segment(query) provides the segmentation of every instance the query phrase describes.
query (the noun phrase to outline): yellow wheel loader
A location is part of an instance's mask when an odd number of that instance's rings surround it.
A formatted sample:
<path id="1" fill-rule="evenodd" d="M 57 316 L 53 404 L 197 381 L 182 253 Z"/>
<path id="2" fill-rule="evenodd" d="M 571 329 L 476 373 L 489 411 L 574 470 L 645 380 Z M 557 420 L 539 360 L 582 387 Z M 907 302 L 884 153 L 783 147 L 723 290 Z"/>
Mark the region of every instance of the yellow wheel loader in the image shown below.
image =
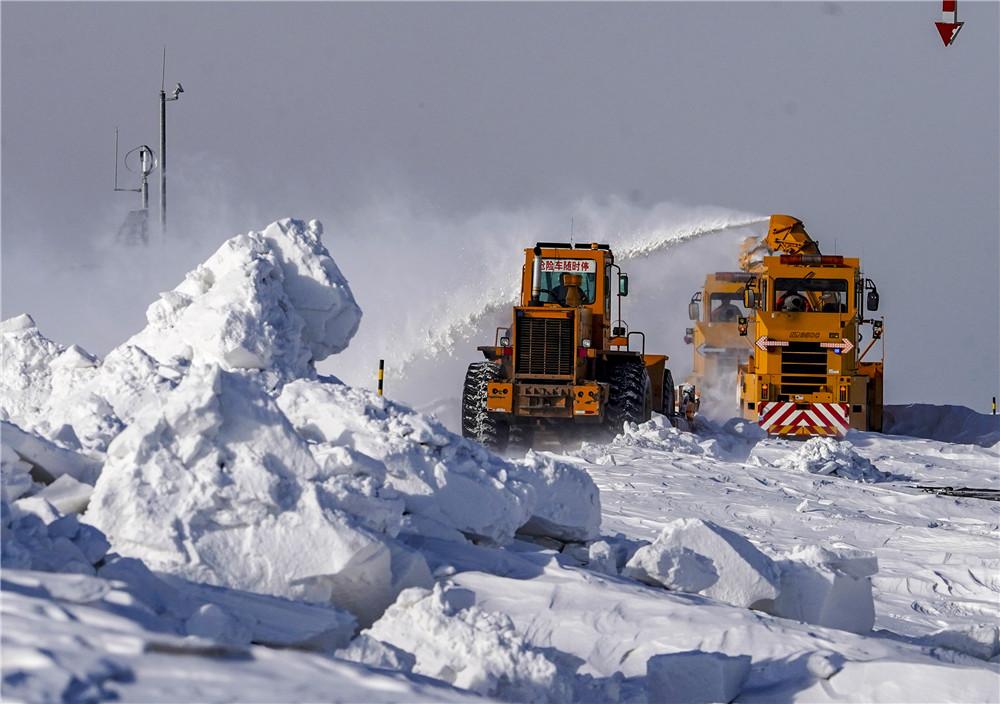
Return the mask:
<path id="1" fill-rule="evenodd" d="M 469 365 L 463 390 L 462 411 L 462 434 L 501 452 L 510 444 L 529 445 L 535 429 L 581 426 L 618 433 L 625 422 L 641 423 L 649 419 L 653 410 L 672 416 L 675 412 L 675 387 L 664 355 L 645 354 L 645 334 L 628 328 L 621 318 L 621 299 L 628 295 L 628 277 L 616 263 L 609 245 L 542 242 L 526 249 L 521 281 L 520 305 L 513 308 L 510 328 L 497 328 L 493 345 L 478 347 L 487 360 Z M 612 298 L 617 298 L 618 308 L 616 317 L 612 309 Z M 631 349 L 634 341 L 640 349 Z"/>

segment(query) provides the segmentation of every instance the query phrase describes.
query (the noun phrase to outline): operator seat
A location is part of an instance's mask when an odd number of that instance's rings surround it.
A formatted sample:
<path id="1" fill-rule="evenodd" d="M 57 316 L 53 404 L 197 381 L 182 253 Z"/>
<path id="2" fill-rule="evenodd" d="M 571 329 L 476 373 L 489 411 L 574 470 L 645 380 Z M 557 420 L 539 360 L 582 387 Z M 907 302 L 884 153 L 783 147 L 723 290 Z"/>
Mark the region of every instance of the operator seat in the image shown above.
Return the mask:
<path id="1" fill-rule="evenodd" d="M 584 297 L 580 285 L 582 282 L 582 277 L 578 274 L 563 273 L 561 276 L 561 286 L 564 290 L 563 305 L 574 308 L 583 305 Z"/>

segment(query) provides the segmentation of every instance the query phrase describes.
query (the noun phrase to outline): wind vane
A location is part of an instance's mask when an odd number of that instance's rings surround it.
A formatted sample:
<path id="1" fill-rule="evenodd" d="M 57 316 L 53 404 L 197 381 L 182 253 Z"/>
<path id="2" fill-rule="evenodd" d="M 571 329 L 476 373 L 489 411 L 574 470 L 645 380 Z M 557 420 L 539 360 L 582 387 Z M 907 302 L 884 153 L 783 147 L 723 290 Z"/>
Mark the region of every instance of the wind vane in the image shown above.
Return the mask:
<path id="1" fill-rule="evenodd" d="M 957 0 L 942 0 L 942 21 L 934 23 L 937 29 L 945 46 L 950 46 L 955 40 L 964 23 L 957 21 Z"/>

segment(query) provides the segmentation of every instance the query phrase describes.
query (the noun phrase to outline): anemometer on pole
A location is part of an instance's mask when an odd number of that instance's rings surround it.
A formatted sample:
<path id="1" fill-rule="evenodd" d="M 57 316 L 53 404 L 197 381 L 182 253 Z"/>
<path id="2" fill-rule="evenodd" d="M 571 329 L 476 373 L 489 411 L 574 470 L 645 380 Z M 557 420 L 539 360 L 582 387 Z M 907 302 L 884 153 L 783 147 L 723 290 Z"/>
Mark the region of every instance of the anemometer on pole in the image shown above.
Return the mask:
<path id="1" fill-rule="evenodd" d="M 177 100 L 184 89 L 178 82 L 169 97 L 164 90 L 165 80 L 165 64 L 166 50 L 164 46 L 161 76 L 160 105 L 160 147 L 158 156 L 149 146 L 144 144 L 129 151 L 124 155 L 123 162 L 127 171 L 140 174 L 140 188 L 121 188 L 118 183 L 119 149 L 117 127 L 115 131 L 115 172 L 114 191 L 135 192 L 140 193 L 140 208 L 129 212 L 119 231 L 119 239 L 131 244 L 148 243 L 149 190 L 148 185 L 149 176 L 158 165 L 160 172 L 160 231 L 161 237 L 166 235 L 166 102 Z"/>

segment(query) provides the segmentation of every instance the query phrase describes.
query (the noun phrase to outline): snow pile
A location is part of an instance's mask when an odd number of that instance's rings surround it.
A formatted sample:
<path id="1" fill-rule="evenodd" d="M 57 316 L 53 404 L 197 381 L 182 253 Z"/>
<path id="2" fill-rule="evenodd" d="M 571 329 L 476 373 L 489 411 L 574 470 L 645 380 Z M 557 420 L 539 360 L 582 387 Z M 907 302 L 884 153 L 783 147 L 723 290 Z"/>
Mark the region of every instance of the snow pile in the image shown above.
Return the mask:
<path id="1" fill-rule="evenodd" d="M 790 555 L 789 559 L 779 562 L 781 590 L 772 611 L 775 615 L 809 623 L 861 634 L 870 632 L 874 624 L 875 611 L 870 578 L 878 572 L 877 559 L 873 554 L 849 549 L 829 549 L 817 546 L 797 547 Z"/>
<path id="2" fill-rule="evenodd" d="M 738 696 L 750 672 L 751 659 L 749 655 L 732 656 L 717 652 L 687 651 L 653 656 L 647 662 L 647 677 L 646 688 L 648 701 L 666 704 L 709 704 L 717 702 L 731 702 Z"/>
<path id="3" fill-rule="evenodd" d="M 654 414 L 650 420 L 640 424 L 626 422 L 623 427 L 622 433 L 615 438 L 612 445 L 674 452 L 696 455 L 706 454 L 706 450 L 703 446 L 704 441 L 691 433 L 684 432 L 672 426 L 668 418 L 659 414 Z"/>
<path id="4" fill-rule="evenodd" d="M 884 406 L 884 418 L 885 432 L 900 435 L 906 435 L 955 443 L 975 444 L 984 447 L 996 447 L 1000 442 L 1000 416 L 978 413 L 964 406 L 919 404 Z"/>
<path id="5" fill-rule="evenodd" d="M 393 550 L 384 537 L 346 511 L 362 504 L 373 512 L 391 515 L 379 524 L 398 522 L 402 507 L 393 495 L 383 496 L 377 484 L 347 481 L 317 464 L 309 450 L 268 395 L 253 380 L 213 367 L 193 367 L 181 385 L 157 406 L 149 406 L 113 443 L 87 513 L 88 520 L 105 532 L 120 553 L 140 558 L 152 568 L 201 582 L 318 602 L 333 602 L 348 608 L 363 622 L 389 604 L 402 587 L 429 582 L 429 572 L 418 555 L 411 560 L 401 557 L 407 552 L 399 546 L 400 573 L 393 573 Z"/>
<path id="6" fill-rule="evenodd" d="M 529 521 L 519 528 L 519 533 L 551 537 L 566 541 L 586 542 L 599 536 L 601 517 L 600 492 L 589 474 L 570 464 L 556 460 L 550 455 L 529 450 L 524 459 L 516 463 L 513 477 L 531 486 L 534 490 L 534 508 Z"/>
<path id="7" fill-rule="evenodd" d="M 535 502 L 532 488 L 521 473 L 515 477 L 512 465 L 473 442 L 452 434 L 436 419 L 422 415 L 368 391 L 337 384 L 298 380 L 283 387 L 277 403 L 301 435 L 310 441 L 310 448 L 319 463 L 330 472 L 365 475 L 381 481 L 400 496 L 405 507 L 408 532 L 429 533 L 461 539 L 461 534 L 495 543 L 509 542 L 516 530 L 527 522 Z"/>
<path id="8" fill-rule="evenodd" d="M 741 536 L 711 522 L 698 519 L 678 519 L 667 524 L 653 543 L 638 549 L 626 565 L 622 574 L 650 584 L 662 586 L 670 590 L 702 594 L 708 597 L 737 606 L 753 608 L 764 608 L 778 596 L 778 576 L 772 561 Z"/>
<path id="9" fill-rule="evenodd" d="M 60 447 L 40 436 L 23 430 L 16 425 L 5 421 L 0 421 L 0 441 L 3 447 L 4 485 L 11 481 L 25 482 L 23 478 L 27 472 L 38 482 L 49 483 L 62 476 L 69 476 L 81 482 L 93 485 L 100 471 L 100 463 L 92 458 Z M 7 499 L 18 498 L 9 495 Z"/>
<path id="10" fill-rule="evenodd" d="M 345 348 L 359 326 L 361 313 L 342 274 L 319 239 L 323 227 L 315 220 L 306 225 L 299 220 L 285 219 L 272 224 L 263 231 L 233 237 L 174 289 L 161 295 L 147 310 L 147 327 L 128 341 L 161 361 L 179 358 L 198 363 L 215 363 L 227 370 L 266 370 L 275 375 L 275 382 L 315 375 L 314 363 Z"/>
<path id="11" fill-rule="evenodd" d="M 859 454 L 851 443 L 826 437 L 813 437 L 808 440 L 795 452 L 776 461 L 775 466 L 796 471 L 821 475 L 834 475 L 847 479 L 868 483 L 892 480 L 892 475 L 881 471 L 870 461 Z"/>
<path id="12" fill-rule="evenodd" d="M 517 702 L 561 702 L 572 699 L 573 677 L 561 671 L 538 650 L 527 646 L 508 616 L 483 610 L 475 606 L 475 595 L 471 590 L 437 584 L 432 591 L 416 588 L 407 590 L 365 634 L 410 653 L 415 657 L 414 672 L 441 680 L 481 695 Z"/>
<path id="13" fill-rule="evenodd" d="M 104 535 L 93 527 L 79 522 L 75 515 L 61 515 L 57 509 L 44 499 L 37 497 L 30 497 L 19 500 L 12 505 L 4 501 L 0 506 L 2 525 L 2 564 L 5 569 L 26 569 L 53 572 L 69 572 L 79 574 L 95 575 L 95 565 L 104 558 L 110 546 Z"/>

